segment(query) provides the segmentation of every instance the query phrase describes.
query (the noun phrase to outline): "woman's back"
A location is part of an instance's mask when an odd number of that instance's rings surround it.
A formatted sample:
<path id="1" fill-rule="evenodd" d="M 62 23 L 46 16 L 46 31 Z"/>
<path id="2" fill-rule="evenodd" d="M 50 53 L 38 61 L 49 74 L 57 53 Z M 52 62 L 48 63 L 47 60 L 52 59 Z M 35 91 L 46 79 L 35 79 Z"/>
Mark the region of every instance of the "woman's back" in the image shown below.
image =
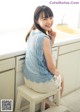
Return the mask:
<path id="1" fill-rule="evenodd" d="M 43 52 L 43 42 L 44 38 L 48 38 L 48 36 L 40 31 L 38 30 L 32 30 L 32 31 L 27 42 L 26 54 L 25 61 L 24 72 L 24 76 L 28 79 L 34 82 L 45 82 L 50 81 L 53 77 L 49 71 L 47 67 L 45 58 Z"/>

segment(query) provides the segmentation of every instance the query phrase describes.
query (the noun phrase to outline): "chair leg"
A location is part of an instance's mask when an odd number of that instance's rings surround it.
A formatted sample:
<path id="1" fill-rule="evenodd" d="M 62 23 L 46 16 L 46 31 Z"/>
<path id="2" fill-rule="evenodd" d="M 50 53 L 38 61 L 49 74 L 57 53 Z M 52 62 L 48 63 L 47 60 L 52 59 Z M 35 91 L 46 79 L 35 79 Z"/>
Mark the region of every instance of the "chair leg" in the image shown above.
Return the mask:
<path id="1" fill-rule="evenodd" d="M 45 110 L 45 101 L 44 99 L 41 103 L 41 112 Z"/>
<path id="2" fill-rule="evenodd" d="M 55 102 L 58 107 L 60 104 L 60 89 L 55 96 L 56 98 Z"/>
<path id="3" fill-rule="evenodd" d="M 28 112 L 35 112 L 35 103 L 34 102 L 30 102 L 30 111 Z"/>
<path id="4" fill-rule="evenodd" d="M 21 109 L 20 108 L 22 97 L 21 97 L 19 92 L 18 92 L 16 101 L 16 105 L 15 110 Z"/>

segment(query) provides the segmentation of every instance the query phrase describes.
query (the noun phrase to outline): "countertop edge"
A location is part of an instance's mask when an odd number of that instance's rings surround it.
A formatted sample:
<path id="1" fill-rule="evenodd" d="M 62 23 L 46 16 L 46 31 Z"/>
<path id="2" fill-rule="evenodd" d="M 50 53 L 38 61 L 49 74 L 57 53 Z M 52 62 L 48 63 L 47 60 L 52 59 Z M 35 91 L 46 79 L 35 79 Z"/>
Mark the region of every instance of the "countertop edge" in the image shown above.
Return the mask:
<path id="1" fill-rule="evenodd" d="M 15 51 L 8 53 L 7 53 L 0 55 L 0 60 L 1 60 L 14 57 L 19 56 L 25 54 L 25 49 L 27 48 L 25 48 L 21 50 Z M 61 41 L 59 40 L 60 41 L 55 41 L 54 46 L 53 44 L 52 48 L 55 47 L 61 46 L 72 43 L 79 42 L 80 42 L 80 38 L 73 38 L 75 39 Z"/>

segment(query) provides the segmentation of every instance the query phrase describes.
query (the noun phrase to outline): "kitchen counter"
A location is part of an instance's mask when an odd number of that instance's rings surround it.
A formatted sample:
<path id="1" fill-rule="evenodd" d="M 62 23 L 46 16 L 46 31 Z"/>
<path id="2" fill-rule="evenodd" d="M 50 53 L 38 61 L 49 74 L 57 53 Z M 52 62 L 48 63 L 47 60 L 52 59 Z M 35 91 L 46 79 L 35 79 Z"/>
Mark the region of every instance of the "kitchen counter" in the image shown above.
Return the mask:
<path id="1" fill-rule="evenodd" d="M 8 32 L 10 33 L 0 34 L 0 60 L 3 59 L 12 57 L 26 53 L 25 52 L 26 45 L 25 41 L 25 37 L 24 32 Z"/>
<path id="2" fill-rule="evenodd" d="M 75 35 L 73 35 L 59 31 L 57 31 L 56 37 L 55 41 L 54 46 L 59 46 L 71 43 L 80 41 L 80 33 Z"/>
<path id="3" fill-rule="evenodd" d="M 25 53 L 26 45 L 25 39 L 25 35 L 24 31 L 19 31 L 21 32 L 16 32 L 2 33 L 0 35 L 0 60 L 7 58 L 8 58 L 24 54 Z M 80 33 L 76 35 L 66 34 L 68 33 L 63 33 L 59 31 L 57 31 L 55 42 L 53 46 L 53 47 L 58 46 L 59 46 L 71 43 L 80 41 Z"/>

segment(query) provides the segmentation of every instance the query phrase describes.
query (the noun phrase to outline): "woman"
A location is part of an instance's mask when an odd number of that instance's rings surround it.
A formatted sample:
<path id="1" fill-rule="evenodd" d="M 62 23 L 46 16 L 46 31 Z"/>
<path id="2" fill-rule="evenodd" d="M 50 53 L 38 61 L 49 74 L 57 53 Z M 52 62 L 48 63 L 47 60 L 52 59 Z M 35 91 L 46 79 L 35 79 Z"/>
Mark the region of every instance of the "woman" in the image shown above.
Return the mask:
<path id="1" fill-rule="evenodd" d="M 26 50 L 25 65 L 23 69 L 24 73 L 24 77 L 26 86 L 27 86 L 38 92 L 40 92 L 44 93 L 49 92 L 55 89 L 60 86 L 62 86 L 61 93 L 62 95 L 63 87 L 63 79 L 62 81 L 60 74 L 59 76 L 59 72 L 56 68 L 52 59 L 51 51 L 51 47 L 54 42 L 56 34 L 52 29 L 53 21 L 53 14 L 52 10 L 48 7 L 43 5 L 44 6 L 38 6 L 35 11 L 34 14 L 34 22 L 33 26 L 28 34 L 27 33 L 26 39 L 27 45 Z"/>

